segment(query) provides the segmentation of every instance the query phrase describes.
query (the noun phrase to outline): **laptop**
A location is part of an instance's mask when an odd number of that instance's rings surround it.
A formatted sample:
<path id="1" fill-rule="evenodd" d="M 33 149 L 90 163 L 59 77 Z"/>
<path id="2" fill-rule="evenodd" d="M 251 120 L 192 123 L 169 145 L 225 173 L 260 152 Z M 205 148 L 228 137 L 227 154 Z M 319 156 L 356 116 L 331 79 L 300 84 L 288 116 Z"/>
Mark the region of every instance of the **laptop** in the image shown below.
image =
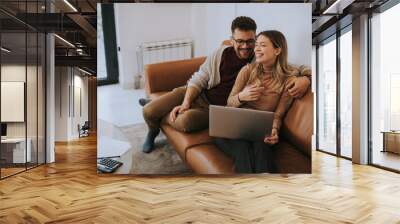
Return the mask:
<path id="1" fill-rule="evenodd" d="M 266 135 L 271 133 L 274 116 L 274 112 L 271 112 L 256 110 L 241 108 L 227 107 L 212 105 L 210 105 L 209 120 L 209 135 L 213 137 L 217 137 L 233 139 L 243 139 L 253 141 L 263 141 Z"/>

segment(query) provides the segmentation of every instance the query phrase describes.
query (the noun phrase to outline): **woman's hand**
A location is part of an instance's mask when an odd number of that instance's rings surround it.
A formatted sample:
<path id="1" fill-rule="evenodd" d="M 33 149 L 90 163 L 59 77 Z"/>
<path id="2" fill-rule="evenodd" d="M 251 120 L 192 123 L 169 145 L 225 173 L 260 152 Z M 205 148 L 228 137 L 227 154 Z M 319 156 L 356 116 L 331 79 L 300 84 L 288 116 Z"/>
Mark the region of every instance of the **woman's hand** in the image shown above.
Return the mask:
<path id="1" fill-rule="evenodd" d="M 277 129 L 273 128 L 271 132 L 271 135 L 267 136 L 265 136 L 264 141 L 267 145 L 268 144 L 272 145 L 278 143 L 279 139 L 279 137 Z"/>
<path id="2" fill-rule="evenodd" d="M 286 89 L 292 97 L 296 98 L 300 98 L 305 94 L 308 89 L 310 85 L 310 81 L 307 77 L 303 76 L 299 77 L 297 77 L 291 80 L 287 85 L 287 89 Z"/>
<path id="3" fill-rule="evenodd" d="M 173 108 L 170 114 L 170 119 L 174 122 L 176 119 L 178 115 L 178 114 L 182 114 L 183 113 L 189 109 L 190 109 L 190 105 L 186 103 L 182 103 L 184 104 L 177 106 Z"/>
<path id="4" fill-rule="evenodd" d="M 254 84 L 254 85 L 247 86 L 240 92 L 238 96 L 240 101 L 253 101 L 258 100 L 261 95 L 263 90 L 264 90 L 264 87 L 258 87 L 258 86 Z"/>

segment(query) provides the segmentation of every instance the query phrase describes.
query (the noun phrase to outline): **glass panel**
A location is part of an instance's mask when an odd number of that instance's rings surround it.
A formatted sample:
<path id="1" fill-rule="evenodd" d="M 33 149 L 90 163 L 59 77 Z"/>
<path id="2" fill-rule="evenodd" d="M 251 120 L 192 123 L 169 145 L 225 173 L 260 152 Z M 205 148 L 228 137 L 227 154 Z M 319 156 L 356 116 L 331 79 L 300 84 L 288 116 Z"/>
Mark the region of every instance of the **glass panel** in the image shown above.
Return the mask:
<path id="1" fill-rule="evenodd" d="M 38 70 L 37 66 L 38 62 L 38 56 L 37 58 L 38 50 L 37 48 L 38 44 L 38 37 L 37 32 L 31 30 L 27 30 L 27 74 L 26 87 L 27 91 L 26 96 L 26 103 L 27 119 L 26 123 L 27 127 L 27 150 L 31 152 L 28 154 L 27 167 L 29 168 L 33 167 L 37 165 L 37 108 L 37 89 L 37 78 Z M 28 16 L 27 18 L 30 24 L 37 24 L 38 22 L 37 17 L 31 17 L 31 14 L 36 13 L 39 11 L 38 5 L 36 1 L 31 2 L 27 2 L 26 12 Z"/>
<path id="2" fill-rule="evenodd" d="M 340 37 L 340 66 L 341 70 L 340 77 L 340 109 L 341 131 L 341 155 L 351 158 L 352 156 L 352 34 L 351 30 Z"/>
<path id="3" fill-rule="evenodd" d="M 372 75 L 371 79 L 372 97 L 371 101 L 372 141 L 372 163 L 393 169 L 400 170 L 400 105 L 399 101 L 400 89 L 400 65 L 398 59 L 398 53 L 400 50 L 400 45 L 398 41 L 400 38 L 400 34 L 396 28 L 400 19 L 400 3 L 392 8 L 380 14 L 375 15 L 372 19 Z"/>
<path id="4" fill-rule="evenodd" d="M 27 149 L 30 151 L 27 165 L 29 168 L 37 165 L 37 156 L 38 158 L 37 149 L 37 134 L 38 130 L 37 121 L 37 103 L 38 105 L 37 98 L 38 91 L 37 84 L 37 78 L 38 70 L 37 66 L 38 60 L 38 56 L 37 58 L 38 51 L 37 47 L 38 43 L 38 37 L 36 31 L 31 33 L 27 33 L 28 42 L 27 69 L 27 97 L 26 101 L 27 105 L 27 141 L 28 145 Z"/>
<path id="5" fill-rule="evenodd" d="M 16 173 L 25 170 L 25 166 L 26 158 L 29 158 L 29 152 L 26 151 L 26 135 L 25 104 L 26 82 L 26 33 L 1 33 L 1 43 L 2 47 L 8 49 L 5 51 L 1 49 L 1 120 L 3 125 L 6 125 L 1 142 L 1 154 L 2 178 Z"/>
<path id="6" fill-rule="evenodd" d="M 45 133 L 45 77 L 44 73 L 45 57 L 45 35 L 39 33 L 31 27 L 0 12 L 1 36 L 1 83 L 2 103 L 0 108 L 2 116 L 2 141 L 0 151 L 0 156 L 1 178 L 22 171 L 45 161 L 45 145 L 44 141 Z M 39 21 L 34 21 L 35 17 L 24 13 L 43 13 L 45 10 L 45 0 L 39 1 L 1 1 L 0 6 L 8 11 L 13 12 L 14 15 L 22 20 L 28 19 L 29 23 L 35 24 Z"/>
<path id="7" fill-rule="evenodd" d="M 318 51 L 318 113 L 318 149 L 332 153 L 336 153 L 336 40 L 334 37 L 333 40 L 325 44 L 319 46 Z"/>

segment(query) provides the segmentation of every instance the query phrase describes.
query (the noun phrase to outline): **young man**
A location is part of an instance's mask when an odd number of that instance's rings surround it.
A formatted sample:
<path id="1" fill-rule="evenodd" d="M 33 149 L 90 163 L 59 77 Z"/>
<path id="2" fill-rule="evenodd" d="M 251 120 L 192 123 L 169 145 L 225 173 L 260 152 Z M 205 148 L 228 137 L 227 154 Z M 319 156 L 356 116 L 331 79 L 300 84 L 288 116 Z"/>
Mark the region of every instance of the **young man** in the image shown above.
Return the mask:
<path id="1" fill-rule="evenodd" d="M 143 146 L 143 152 L 147 153 L 151 152 L 154 146 L 154 140 L 159 133 L 161 120 L 163 120 L 176 129 L 183 132 L 189 132 L 201 130 L 208 127 L 209 117 L 209 111 L 208 109 L 210 104 L 219 105 L 226 105 L 227 99 L 235 82 L 237 75 L 243 66 L 252 62 L 254 55 L 254 50 L 257 26 L 254 20 L 248 17 L 241 16 L 234 19 L 231 26 L 232 37 L 231 42 L 232 46 L 222 46 L 211 55 L 207 57 L 206 61 L 200 66 L 199 71 L 195 72 L 188 82 L 186 86 L 177 88 L 170 92 L 146 104 L 143 109 L 143 116 L 149 128 L 148 134 Z M 295 97 L 302 96 L 310 84 L 309 78 L 298 77 L 293 84 L 292 89 L 288 91 Z"/>

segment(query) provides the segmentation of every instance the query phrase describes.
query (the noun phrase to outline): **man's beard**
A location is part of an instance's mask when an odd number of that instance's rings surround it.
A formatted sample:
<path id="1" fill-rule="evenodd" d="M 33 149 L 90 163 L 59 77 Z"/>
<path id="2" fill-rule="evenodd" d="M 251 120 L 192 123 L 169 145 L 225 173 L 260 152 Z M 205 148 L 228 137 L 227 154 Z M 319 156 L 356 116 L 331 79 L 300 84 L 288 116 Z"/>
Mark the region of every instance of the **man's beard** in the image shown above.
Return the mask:
<path id="1" fill-rule="evenodd" d="M 238 48 L 239 55 L 243 54 L 241 53 L 245 53 L 249 56 L 247 58 L 251 57 L 252 55 L 252 53 L 253 49 L 251 48 Z"/>

